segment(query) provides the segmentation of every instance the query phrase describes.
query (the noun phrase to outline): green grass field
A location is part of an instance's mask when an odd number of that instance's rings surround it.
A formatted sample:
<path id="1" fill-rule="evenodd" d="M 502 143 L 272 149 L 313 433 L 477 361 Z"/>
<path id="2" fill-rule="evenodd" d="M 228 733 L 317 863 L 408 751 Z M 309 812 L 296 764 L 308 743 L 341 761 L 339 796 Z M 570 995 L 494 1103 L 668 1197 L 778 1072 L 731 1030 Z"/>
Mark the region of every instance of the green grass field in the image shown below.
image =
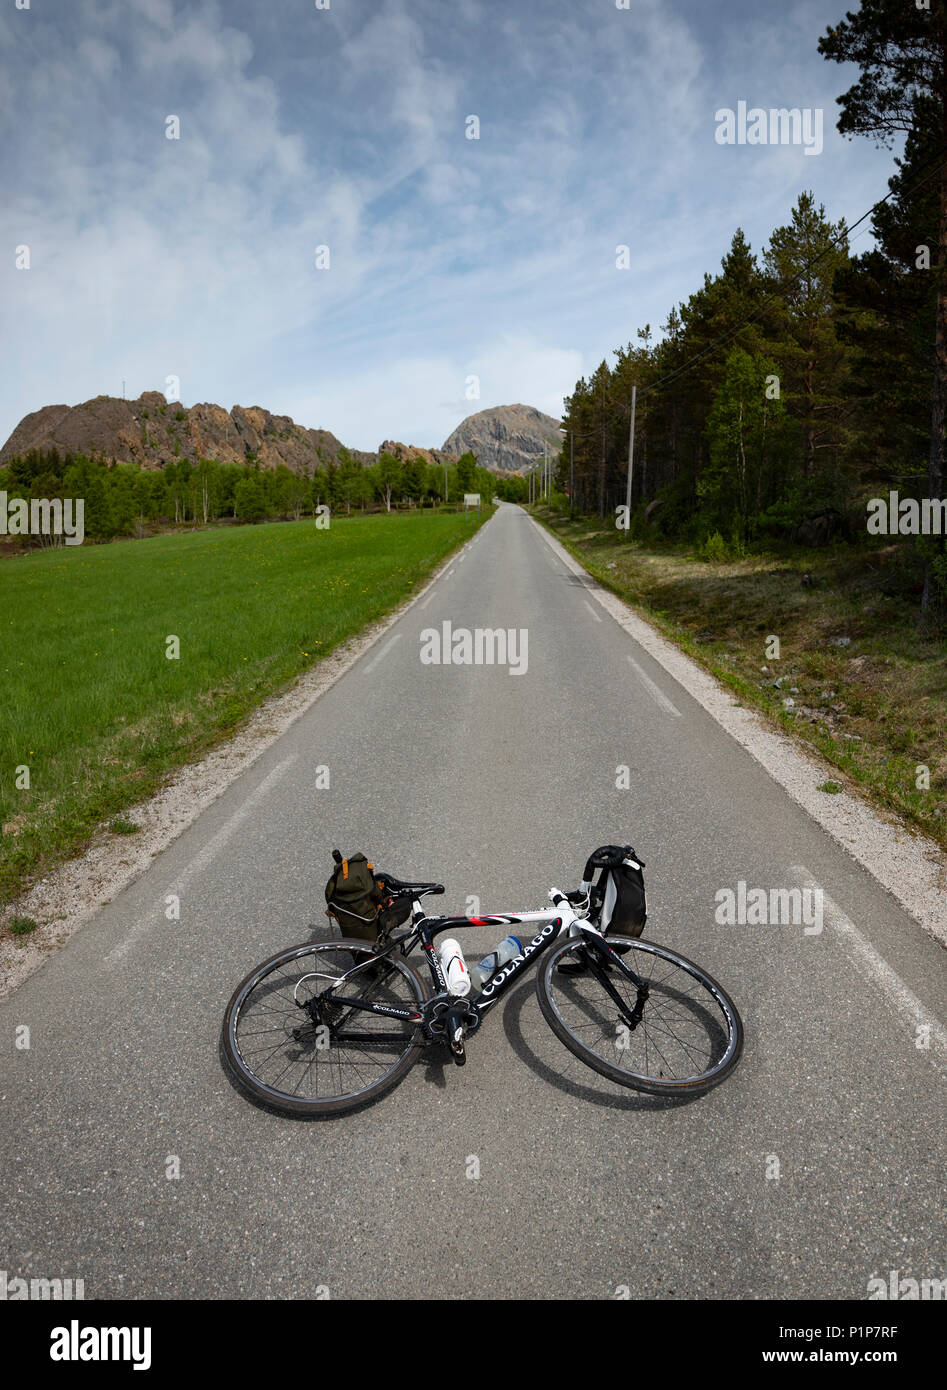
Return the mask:
<path id="1" fill-rule="evenodd" d="M 128 822 L 117 814 L 156 789 L 172 769 L 198 756 L 229 732 L 260 702 L 408 596 L 439 562 L 474 533 L 481 521 L 452 513 L 418 512 L 334 519 L 326 530 L 309 521 L 211 529 L 187 534 L 38 553 L 0 562 L 0 622 L 4 635 L 0 663 L 0 901 L 8 902 L 39 871 L 81 849 L 101 822 L 114 817 L 114 834 L 128 833 Z M 179 638 L 180 659 L 167 659 L 167 638 Z M 24 779 L 21 768 L 29 768 L 29 788 L 16 786 Z"/>
<path id="2" fill-rule="evenodd" d="M 542 507 L 534 512 L 597 579 L 629 602 L 732 689 L 742 703 L 760 709 L 785 730 L 814 745 L 849 781 L 881 806 L 893 810 L 947 846 L 947 756 L 943 734 L 947 716 L 947 643 L 941 634 L 919 634 L 915 573 L 898 544 L 860 552 L 847 547 L 762 553 L 722 563 L 702 561 L 685 547 L 628 541 L 609 523 L 587 518 L 574 521 Z M 780 658 L 767 656 L 767 638 L 780 637 Z"/>

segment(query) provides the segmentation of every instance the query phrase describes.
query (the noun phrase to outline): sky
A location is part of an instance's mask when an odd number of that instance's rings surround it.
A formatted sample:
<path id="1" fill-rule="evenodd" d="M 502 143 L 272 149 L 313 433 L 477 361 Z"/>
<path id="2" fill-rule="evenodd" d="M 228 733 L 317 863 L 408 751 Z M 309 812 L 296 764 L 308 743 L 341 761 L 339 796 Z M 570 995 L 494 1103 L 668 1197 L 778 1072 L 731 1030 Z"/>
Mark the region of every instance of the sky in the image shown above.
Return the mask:
<path id="1" fill-rule="evenodd" d="M 259 405 L 369 451 L 386 439 L 438 448 L 466 414 L 521 401 L 557 417 L 576 382 L 649 323 L 657 335 L 670 310 L 717 270 L 738 225 L 758 253 L 807 188 L 831 218 L 853 222 L 886 192 L 894 154 L 838 135 L 836 99 L 858 74 L 820 57 L 816 40 L 854 0 L 228 0 L 7 0 L 0 17 L 0 444 L 24 415 L 45 405 L 154 390 L 178 391 L 182 404 Z M 740 104 L 823 111 L 822 151 L 808 155 L 801 144 L 721 144 L 716 113 Z M 866 231 L 852 245 L 857 253 L 872 243 Z"/>

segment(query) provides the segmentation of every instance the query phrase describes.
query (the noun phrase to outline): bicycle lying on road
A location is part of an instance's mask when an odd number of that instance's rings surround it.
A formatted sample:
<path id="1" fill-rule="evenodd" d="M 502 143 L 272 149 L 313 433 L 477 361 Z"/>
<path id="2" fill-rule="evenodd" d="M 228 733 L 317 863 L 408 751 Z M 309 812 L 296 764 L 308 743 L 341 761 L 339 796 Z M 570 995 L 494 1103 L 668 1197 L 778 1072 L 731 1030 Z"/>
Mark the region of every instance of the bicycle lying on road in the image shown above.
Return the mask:
<path id="1" fill-rule="evenodd" d="M 637 937 L 608 933 L 610 891 L 606 879 L 627 864 L 641 870 L 631 847 L 604 846 L 590 855 L 579 890 L 570 894 L 550 889 L 551 909 L 470 917 L 426 917 L 421 898 L 445 892 L 441 883 L 400 881 L 385 874 L 386 892 L 410 914 L 410 927 L 401 935 L 375 943 L 352 939 L 312 942 L 279 952 L 255 968 L 236 989 L 225 1012 L 221 1043 L 228 1071 L 248 1096 L 268 1108 L 295 1116 L 325 1116 L 353 1110 L 377 1099 L 403 1080 L 427 1046 L 445 1046 L 456 1065 L 465 1063 L 467 1041 L 523 972 L 539 963 L 536 986 L 542 1016 L 565 1046 L 586 1065 L 615 1083 L 656 1096 L 700 1096 L 723 1080 L 738 1062 L 743 1046 L 743 1023 L 730 997 L 706 971 L 674 950 Z M 510 959 L 500 960 L 478 990 L 458 992 L 456 960 L 443 962 L 434 943 L 444 933 L 473 925 L 513 927 L 529 924 L 536 932 Z M 420 945 L 429 967 L 430 987 L 405 958 Z M 603 870 L 597 885 L 592 882 L 596 867 Z"/>

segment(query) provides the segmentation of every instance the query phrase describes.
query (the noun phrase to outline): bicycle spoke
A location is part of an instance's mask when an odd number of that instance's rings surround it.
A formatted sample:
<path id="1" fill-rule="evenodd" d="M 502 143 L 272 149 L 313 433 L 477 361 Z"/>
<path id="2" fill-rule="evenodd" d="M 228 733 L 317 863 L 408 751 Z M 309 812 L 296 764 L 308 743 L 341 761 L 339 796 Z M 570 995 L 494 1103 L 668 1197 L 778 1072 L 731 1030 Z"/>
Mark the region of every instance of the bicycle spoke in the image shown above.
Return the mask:
<path id="1" fill-rule="evenodd" d="M 416 980 L 407 968 L 388 963 L 373 980 L 355 970 L 348 960 L 362 961 L 358 950 L 318 944 L 288 960 L 279 960 L 249 985 L 231 1023 L 231 1051 L 242 1073 L 266 1093 L 307 1105 L 329 1103 L 377 1088 L 417 1046 L 417 1025 L 386 1015 L 378 1015 L 328 998 L 313 1017 L 304 1006 L 326 995 L 345 975 L 342 992 L 360 1003 L 417 1008 L 421 998 Z M 346 1037 L 345 1027 L 362 1036 Z M 365 948 L 364 963 L 375 953 Z"/>
<path id="2" fill-rule="evenodd" d="M 545 965 L 539 988 L 540 1002 L 549 1021 L 565 1043 L 590 1066 L 624 1083 L 671 1093 L 677 1084 L 683 1089 L 712 1083 L 719 1069 L 733 1065 L 741 1035 L 734 1012 L 724 1007 L 719 988 L 696 966 L 666 949 L 644 941 L 621 939 L 627 950 L 623 963 L 643 984 L 646 995 L 612 963 L 605 978 L 594 963 L 565 976 L 556 972 L 557 961 L 565 958 L 582 963 L 586 952 L 595 952 L 595 945 L 570 946 L 554 954 Z"/>

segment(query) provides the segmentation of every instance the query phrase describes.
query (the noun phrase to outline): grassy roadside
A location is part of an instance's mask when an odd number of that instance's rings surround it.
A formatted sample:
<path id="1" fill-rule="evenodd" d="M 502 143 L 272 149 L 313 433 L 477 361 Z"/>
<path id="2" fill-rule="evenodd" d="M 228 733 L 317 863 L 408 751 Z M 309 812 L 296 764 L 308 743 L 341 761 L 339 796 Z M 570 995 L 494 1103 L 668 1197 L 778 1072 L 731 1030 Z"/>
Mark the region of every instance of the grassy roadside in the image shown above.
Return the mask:
<path id="1" fill-rule="evenodd" d="M 879 806 L 895 811 L 947 848 L 947 751 L 943 738 L 947 717 L 947 640 L 918 635 L 916 599 L 897 544 L 869 552 L 815 550 L 760 554 L 724 563 L 704 562 L 686 548 L 627 541 L 610 523 L 588 518 L 574 521 L 543 507 L 531 510 L 597 580 L 624 599 L 729 687 L 743 704 L 757 708 L 787 732 L 814 746 L 841 774 L 823 785 L 827 795 L 847 785 L 857 788 Z M 779 637 L 780 658 L 766 655 L 769 637 Z M 925 778 L 919 767 L 929 768 L 929 787 L 916 785 Z"/>
<path id="2" fill-rule="evenodd" d="M 0 711 L 0 904 L 7 903 L 39 874 L 83 848 L 104 822 L 116 834 L 134 834 L 135 825 L 120 813 L 156 790 L 174 769 L 199 757 L 234 730 L 250 712 L 367 625 L 390 613 L 493 512 L 487 507 L 482 518 L 442 512 L 332 518 L 329 529 L 317 529 L 312 520 L 212 530 L 31 554 L 0 564 Z M 168 659 L 169 638 L 179 640 L 179 658 Z"/>

